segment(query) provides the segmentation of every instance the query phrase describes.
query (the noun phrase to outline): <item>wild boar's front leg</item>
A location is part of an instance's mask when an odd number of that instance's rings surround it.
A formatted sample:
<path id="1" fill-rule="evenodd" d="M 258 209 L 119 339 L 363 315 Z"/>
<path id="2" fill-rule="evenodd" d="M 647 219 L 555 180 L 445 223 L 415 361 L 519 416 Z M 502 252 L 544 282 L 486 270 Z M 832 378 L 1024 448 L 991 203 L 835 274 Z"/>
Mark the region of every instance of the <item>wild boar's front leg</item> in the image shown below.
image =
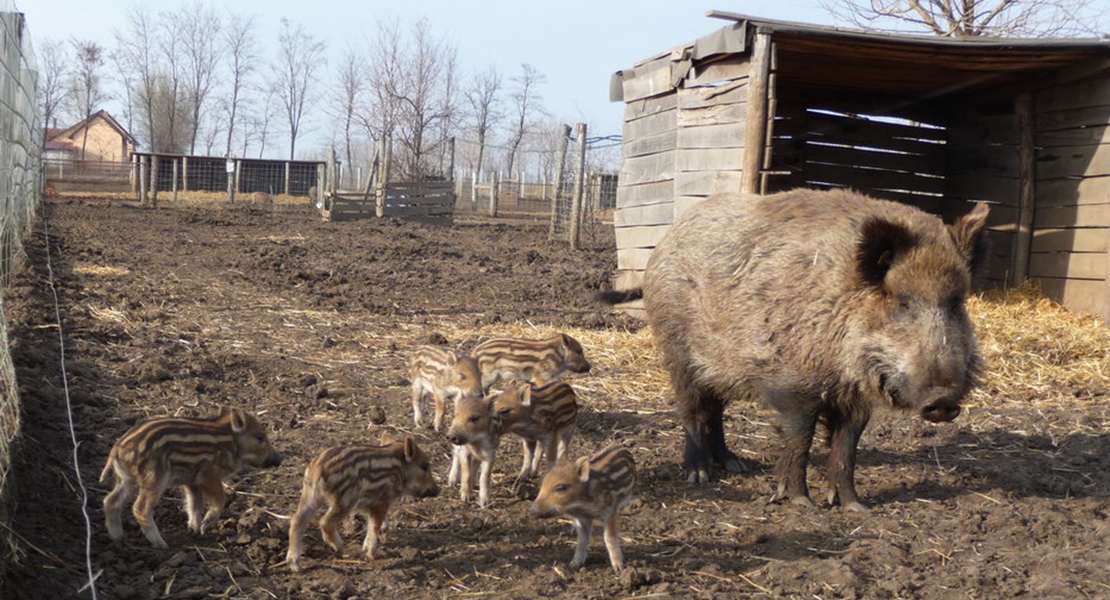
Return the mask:
<path id="1" fill-rule="evenodd" d="M 579 569 L 584 565 L 586 561 L 589 543 L 592 536 L 593 526 L 593 519 L 589 517 L 580 517 L 576 516 L 574 518 L 577 535 L 577 543 L 575 553 L 569 565 L 571 569 L 575 570 Z"/>
<path id="2" fill-rule="evenodd" d="M 371 560 L 375 560 L 382 536 L 382 532 L 383 526 L 386 520 L 388 505 L 386 504 L 372 506 L 366 514 L 367 520 L 367 533 L 363 543 L 363 549 L 367 558 Z"/>
<path id="3" fill-rule="evenodd" d="M 809 496 L 806 481 L 806 471 L 809 459 L 809 454 L 818 418 L 816 413 L 799 410 L 784 412 L 780 409 L 777 426 L 780 433 L 782 444 L 781 453 L 776 465 L 776 471 L 779 481 L 776 497 L 802 506 L 816 507 Z"/>
<path id="4" fill-rule="evenodd" d="M 829 485 L 828 502 L 831 506 L 838 500 L 845 509 L 857 512 L 868 511 L 868 507 L 860 501 L 854 486 L 854 471 L 859 440 L 870 418 L 870 414 L 845 414 L 838 412 L 827 416 L 830 433 L 830 452 L 827 464 L 827 477 Z"/>
<path id="5" fill-rule="evenodd" d="M 710 481 L 711 459 L 730 472 L 742 472 L 743 468 L 737 456 L 728 449 L 725 442 L 723 424 L 724 401 L 716 394 L 693 383 L 688 381 L 688 375 L 684 372 L 679 376 L 674 376 L 677 407 L 686 430 L 685 465 L 687 480 L 692 483 L 706 483 Z"/>

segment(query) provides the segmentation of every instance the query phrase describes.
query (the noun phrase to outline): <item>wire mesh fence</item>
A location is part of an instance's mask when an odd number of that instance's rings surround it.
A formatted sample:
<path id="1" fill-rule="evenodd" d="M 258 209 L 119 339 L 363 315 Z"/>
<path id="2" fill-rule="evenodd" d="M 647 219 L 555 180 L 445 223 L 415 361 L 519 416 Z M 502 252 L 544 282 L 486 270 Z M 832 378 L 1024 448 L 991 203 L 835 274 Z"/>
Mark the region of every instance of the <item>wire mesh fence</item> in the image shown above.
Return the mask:
<path id="1" fill-rule="evenodd" d="M 619 145 L 619 137 L 588 138 L 586 125 L 580 124 L 574 130 L 565 124 L 556 149 L 530 151 L 549 154 L 554 176 L 550 181 L 523 182 L 518 179 L 503 178 L 497 173 L 488 173 L 477 181 L 473 173 L 464 173 L 456 177 L 457 213 L 483 215 L 491 217 L 526 217 L 547 221 L 550 239 L 565 241 L 576 247 L 583 241 L 593 243 L 600 238 L 616 199 L 617 175 L 599 166 L 605 163 L 598 155 L 599 151 Z"/>
<path id="2" fill-rule="evenodd" d="M 36 99 L 37 64 L 23 17 L 9 0 L 0 6 L 0 128 L 0 281 L 6 288 L 23 256 L 22 239 L 38 209 L 42 182 L 41 173 L 42 119 Z M 0 573 L 16 549 L 8 526 L 11 516 L 8 504 L 12 445 L 20 433 L 20 406 L 14 368 L 9 350 L 6 319 L 0 317 L 0 524 L 4 525 L 0 534 Z"/>

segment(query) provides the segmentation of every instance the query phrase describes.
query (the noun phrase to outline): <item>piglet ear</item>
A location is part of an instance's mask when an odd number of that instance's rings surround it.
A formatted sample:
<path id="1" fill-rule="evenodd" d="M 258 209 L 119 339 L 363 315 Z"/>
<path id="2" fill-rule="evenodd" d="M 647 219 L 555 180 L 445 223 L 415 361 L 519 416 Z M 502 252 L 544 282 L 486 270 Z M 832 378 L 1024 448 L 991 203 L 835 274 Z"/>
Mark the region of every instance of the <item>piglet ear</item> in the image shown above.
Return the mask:
<path id="1" fill-rule="evenodd" d="M 410 436 L 406 436 L 404 440 L 404 456 L 406 461 L 412 461 L 416 451 L 416 447 L 414 439 Z"/>
<path id="2" fill-rule="evenodd" d="M 588 457 L 582 457 L 577 460 L 575 464 L 581 482 L 588 482 L 590 477 L 590 465 Z"/>
<path id="3" fill-rule="evenodd" d="M 898 260 L 917 243 L 917 236 L 903 225 L 880 218 L 870 217 L 860 227 L 856 254 L 857 272 L 862 282 L 866 285 L 880 287 L 884 284 L 887 273 Z"/>
<path id="4" fill-rule="evenodd" d="M 247 425 L 246 415 L 240 410 L 235 408 L 229 408 L 226 413 L 229 417 L 229 421 L 233 432 L 238 433 L 246 429 Z"/>
<path id="5" fill-rule="evenodd" d="M 987 239 L 984 232 L 989 212 L 989 206 L 985 203 L 979 201 L 970 212 L 959 219 L 948 227 L 949 232 L 959 251 L 966 261 L 971 272 L 975 273 L 981 265 L 985 263 L 988 254 Z"/>
<path id="6" fill-rule="evenodd" d="M 456 365 L 458 361 L 458 355 L 454 352 L 447 352 L 447 365 L 452 367 Z"/>
<path id="7" fill-rule="evenodd" d="M 380 439 L 380 445 L 385 446 L 391 444 L 396 441 L 393 435 L 389 432 L 383 432 Z"/>
<path id="8" fill-rule="evenodd" d="M 532 396 L 532 386 L 527 384 L 520 387 L 520 392 L 522 400 L 521 402 L 522 406 L 528 407 L 531 406 Z"/>

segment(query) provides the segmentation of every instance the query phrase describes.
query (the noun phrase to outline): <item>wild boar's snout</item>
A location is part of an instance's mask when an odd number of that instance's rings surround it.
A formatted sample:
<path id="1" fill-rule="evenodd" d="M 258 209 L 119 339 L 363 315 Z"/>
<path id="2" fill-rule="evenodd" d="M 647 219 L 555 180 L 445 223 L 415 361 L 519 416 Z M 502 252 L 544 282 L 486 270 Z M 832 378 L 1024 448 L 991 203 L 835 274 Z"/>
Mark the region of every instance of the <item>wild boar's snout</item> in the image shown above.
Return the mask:
<path id="1" fill-rule="evenodd" d="M 921 416 L 926 420 L 935 423 L 947 422 L 955 419 L 961 412 L 960 398 L 954 397 L 945 390 L 941 390 L 940 394 L 934 394 L 935 399 L 926 403 L 921 410 Z"/>
<path id="2" fill-rule="evenodd" d="M 264 460 L 262 464 L 263 468 L 267 468 L 276 467 L 280 466 L 283 461 L 284 457 L 280 454 L 275 452 L 268 455 Z"/>

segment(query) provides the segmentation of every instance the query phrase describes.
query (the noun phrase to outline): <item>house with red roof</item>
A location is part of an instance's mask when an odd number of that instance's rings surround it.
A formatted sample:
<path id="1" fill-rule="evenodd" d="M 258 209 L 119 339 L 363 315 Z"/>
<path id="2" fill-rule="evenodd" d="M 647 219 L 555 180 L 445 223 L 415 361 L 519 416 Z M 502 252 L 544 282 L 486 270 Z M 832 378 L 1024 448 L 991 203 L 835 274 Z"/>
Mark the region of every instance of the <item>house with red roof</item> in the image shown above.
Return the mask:
<path id="1" fill-rule="evenodd" d="M 120 162 L 129 162 L 132 153 L 137 146 L 137 140 L 106 111 L 101 110 L 67 129 L 46 128 L 45 133 L 44 158 L 49 159 L 78 160 Z"/>

